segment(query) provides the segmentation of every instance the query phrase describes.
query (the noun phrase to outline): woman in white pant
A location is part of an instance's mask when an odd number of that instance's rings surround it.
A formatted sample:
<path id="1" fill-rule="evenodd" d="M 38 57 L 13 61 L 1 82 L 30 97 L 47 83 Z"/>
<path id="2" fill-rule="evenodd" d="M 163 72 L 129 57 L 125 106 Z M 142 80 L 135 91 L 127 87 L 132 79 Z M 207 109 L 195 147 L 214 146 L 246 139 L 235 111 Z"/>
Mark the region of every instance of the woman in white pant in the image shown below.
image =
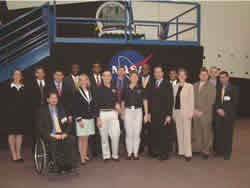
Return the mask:
<path id="1" fill-rule="evenodd" d="M 135 160 L 139 159 L 138 153 L 140 142 L 140 136 L 142 127 L 143 115 L 142 107 L 144 107 L 145 112 L 144 121 L 145 122 L 147 122 L 148 116 L 148 101 L 147 101 L 145 92 L 138 83 L 139 77 L 137 71 L 131 71 L 129 75 L 129 78 L 130 82 L 128 88 L 124 89 L 122 97 L 122 109 L 125 128 L 126 134 L 126 146 L 128 154 L 128 160 L 132 160 L 132 156 Z"/>
<path id="2" fill-rule="evenodd" d="M 186 82 L 187 77 L 187 73 L 185 69 L 179 69 L 178 74 L 179 83 L 174 87 L 174 102 L 173 117 L 176 122 L 177 135 L 178 145 L 178 153 L 180 156 L 184 156 L 184 157 L 186 161 L 190 161 L 192 157 L 191 135 L 191 123 L 193 115 L 194 109 L 194 96 L 193 85 Z"/>

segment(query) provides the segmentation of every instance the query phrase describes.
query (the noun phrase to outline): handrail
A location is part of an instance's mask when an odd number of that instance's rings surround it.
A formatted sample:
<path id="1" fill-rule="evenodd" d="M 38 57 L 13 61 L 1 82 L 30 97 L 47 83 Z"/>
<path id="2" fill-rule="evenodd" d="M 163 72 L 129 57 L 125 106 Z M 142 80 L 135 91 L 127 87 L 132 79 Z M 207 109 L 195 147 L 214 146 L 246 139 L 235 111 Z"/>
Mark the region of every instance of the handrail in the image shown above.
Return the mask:
<path id="1" fill-rule="evenodd" d="M 21 47 L 17 48 L 15 48 L 5 56 L 4 55 L 1 59 L 0 57 L 0 62 L 7 58 L 11 56 L 20 50 L 25 48 L 33 43 L 34 43 L 47 36 L 48 36 L 48 33 L 44 32 L 35 37 L 25 42 Z"/>
<path id="2" fill-rule="evenodd" d="M 193 29 L 197 27 L 198 26 L 193 26 L 188 28 L 173 34 L 167 37 L 168 38 L 166 39 L 171 38 L 178 35 L 179 34 L 180 34 Z"/>
<path id="3" fill-rule="evenodd" d="M 22 15 L 21 15 L 13 20 L 2 26 L 0 26 L 0 30 L 1 30 L 10 25 L 16 22 L 29 15 L 30 15 L 35 12 L 39 10 L 48 5 L 49 5 L 49 2 L 44 3 L 42 6 L 41 6 L 37 8 L 33 9 L 30 11 Z"/>
<path id="4" fill-rule="evenodd" d="M 42 19 L 42 16 L 39 17 L 24 25 L 20 27 L 14 31 L 11 32 L 7 34 L 3 37 L 0 38 L 0 41 L 5 39 L 6 38 L 19 31 L 25 28 L 30 25 L 31 25 L 36 22 Z"/>
<path id="5" fill-rule="evenodd" d="M 195 2 L 180 1 L 176 1 L 166 0 L 141 0 L 141 2 L 150 3 L 164 3 L 179 4 L 194 5 L 199 5 L 199 3 Z"/>
<path id="6" fill-rule="evenodd" d="M 6 48 L 19 41 L 25 38 L 31 34 L 35 33 L 36 32 L 45 27 L 47 27 L 48 24 L 42 24 L 42 25 L 27 33 L 23 35 L 15 40 L 0 48 L 0 52 L 1 51 Z"/>
<path id="7" fill-rule="evenodd" d="M 84 17 L 86 18 L 72 17 L 56 17 L 56 20 L 65 20 L 69 21 L 73 20 L 74 21 L 82 21 L 97 22 L 113 22 L 122 23 L 120 22 L 124 23 L 125 19 L 110 19 L 94 18 L 90 18 Z"/>

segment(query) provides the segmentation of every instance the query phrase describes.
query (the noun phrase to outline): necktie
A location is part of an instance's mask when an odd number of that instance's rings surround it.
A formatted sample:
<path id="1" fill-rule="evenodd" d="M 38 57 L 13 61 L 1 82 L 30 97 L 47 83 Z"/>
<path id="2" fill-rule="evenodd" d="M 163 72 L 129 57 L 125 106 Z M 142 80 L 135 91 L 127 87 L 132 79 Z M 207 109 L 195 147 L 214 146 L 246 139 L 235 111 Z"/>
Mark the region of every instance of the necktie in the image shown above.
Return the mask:
<path id="1" fill-rule="evenodd" d="M 61 96 L 61 91 L 60 84 L 58 82 L 57 87 L 58 95 Z"/>
<path id="2" fill-rule="evenodd" d="M 80 88 L 79 87 L 78 81 L 75 77 L 73 80 L 74 80 L 74 84 L 76 89 Z"/>
<path id="3" fill-rule="evenodd" d="M 42 81 L 40 79 L 39 84 L 39 85 L 41 96 L 41 104 L 43 104 L 44 93 Z"/>
<path id="4" fill-rule="evenodd" d="M 142 86 L 144 87 L 142 88 L 146 88 L 147 82 L 146 83 L 146 78 L 144 78 Z"/>
<path id="5" fill-rule="evenodd" d="M 59 121 L 58 120 L 57 115 L 55 111 L 55 109 L 53 109 L 53 118 L 54 124 L 56 131 L 56 133 L 61 133 L 62 131 L 60 127 Z"/>
<path id="6" fill-rule="evenodd" d="M 160 81 L 158 80 L 157 79 L 155 86 L 155 88 L 158 88 L 159 86 Z"/>
<path id="7" fill-rule="evenodd" d="M 97 86 L 99 87 L 101 83 L 98 75 L 96 76 L 97 82 Z"/>
<path id="8" fill-rule="evenodd" d="M 223 105 L 224 99 L 225 89 L 225 85 L 223 85 L 221 92 L 221 101 Z"/>
<path id="9" fill-rule="evenodd" d="M 118 100 L 121 101 L 121 97 L 122 85 L 122 80 L 119 80 L 118 91 Z"/>

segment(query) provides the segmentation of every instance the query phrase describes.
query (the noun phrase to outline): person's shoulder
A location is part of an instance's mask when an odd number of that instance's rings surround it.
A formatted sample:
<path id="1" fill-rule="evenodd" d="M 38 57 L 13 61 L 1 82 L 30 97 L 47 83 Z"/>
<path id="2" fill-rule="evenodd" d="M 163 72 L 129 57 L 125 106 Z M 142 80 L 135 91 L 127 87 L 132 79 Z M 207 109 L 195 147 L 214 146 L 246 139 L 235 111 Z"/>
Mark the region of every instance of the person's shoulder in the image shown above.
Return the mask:
<path id="1" fill-rule="evenodd" d="M 187 82 L 185 85 L 189 88 L 193 88 L 194 87 L 193 84 Z"/>

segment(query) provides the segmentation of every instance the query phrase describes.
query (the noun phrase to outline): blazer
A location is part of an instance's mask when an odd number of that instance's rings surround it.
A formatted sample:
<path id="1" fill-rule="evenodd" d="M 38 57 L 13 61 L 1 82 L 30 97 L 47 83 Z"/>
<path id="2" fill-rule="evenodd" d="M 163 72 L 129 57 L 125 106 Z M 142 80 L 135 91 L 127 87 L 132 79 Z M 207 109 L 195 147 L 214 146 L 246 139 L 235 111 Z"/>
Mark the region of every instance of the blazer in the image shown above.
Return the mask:
<path id="1" fill-rule="evenodd" d="M 42 105 L 37 112 L 36 119 L 36 127 L 39 135 L 43 137 L 44 139 L 49 140 L 50 138 L 50 134 L 52 133 L 53 127 L 53 121 L 50 114 L 49 107 L 48 105 Z M 70 124 L 66 123 L 63 124 L 61 123 L 62 119 L 66 118 L 66 115 L 64 111 L 62 106 L 59 104 L 55 107 L 57 107 L 57 110 L 59 123 L 63 133 L 67 133 L 68 135 L 71 131 L 71 127 Z"/>
<path id="2" fill-rule="evenodd" d="M 99 115 L 97 105 L 94 97 L 91 90 L 89 88 L 88 90 L 90 98 L 90 102 L 88 102 L 85 94 L 82 89 L 82 94 L 80 91 L 80 87 L 76 92 L 73 98 L 73 103 L 72 107 L 73 119 L 79 121 L 82 119 L 91 119 L 96 117 Z"/>
<path id="3" fill-rule="evenodd" d="M 150 75 L 150 77 L 148 81 L 145 89 L 146 89 L 150 88 L 153 84 L 154 83 L 154 79 L 152 75 Z M 142 75 L 139 80 L 139 84 L 142 88 L 143 86 L 142 79 Z"/>
<path id="4" fill-rule="evenodd" d="M 202 86 L 199 91 L 200 82 L 201 81 L 194 83 L 194 105 L 196 110 L 203 113 L 202 118 L 207 122 L 212 121 L 213 117 L 213 108 L 215 103 L 216 93 L 216 88 L 208 81 L 205 82 L 203 86 Z"/>
<path id="5" fill-rule="evenodd" d="M 163 79 L 160 84 L 159 87 L 156 88 L 156 81 L 154 81 L 148 91 L 148 97 L 149 111 L 152 115 L 152 119 L 153 118 L 157 117 L 157 119 L 161 119 L 166 118 L 167 115 L 172 116 L 173 104 L 173 89 L 171 85 L 167 80 Z"/>
<path id="6" fill-rule="evenodd" d="M 194 92 L 193 85 L 185 82 L 180 95 L 180 107 L 181 107 L 180 111 L 183 117 L 187 119 L 191 119 L 193 117 L 194 109 Z M 175 107 L 176 97 L 177 93 L 180 83 L 178 83 L 174 88 L 174 103 L 173 108 L 174 106 Z M 174 117 L 176 112 L 175 108 L 174 107 L 173 111 L 173 115 Z"/>
<path id="7" fill-rule="evenodd" d="M 97 88 L 98 88 L 94 75 L 94 73 L 91 73 L 89 77 L 90 83 L 91 81 L 91 89 L 94 93 Z M 103 80 L 101 78 L 100 82 L 101 80 L 101 84 L 103 84 Z"/>
<path id="8" fill-rule="evenodd" d="M 40 88 L 36 79 L 34 80 L 30 83 L 29 89 L 28 93 L 29 92 L 30 101 L 32 109 L 32 110 L 36 110 L 40 107 L 41 103 L 41 99 L 44 105 L 45 104 L 48 102 L 46 100 L 50 85 L 49 81 L 48 80 L 44 80 L 45 82 L 43 98 L 41 96 Z"/>
<path id="9" fill-rule="evenodd" d="M 220 108 L 224 110 L 226 114 L 225 118 L 226 117 L 229 117 L 233 119 L 235 119 L 236 115 L 236 109 L 238 102 L 238 88 L 233 85 L 229 82 L 225 92 L 224 95 L 224 99 L 222 104 L 221 95 L 222 85 L 220 84 L 217 89 L 216 100 L 215 104 L 215 108 L 216 110 Z"/>
<path id="10" fill-rule="evenodd" d="M 61 95 L 60 97 L 58 91 L 54 82 L 54 80 L 53 80 L 50 85 L 49 90 L 52 90 L 57 92 L 59 97 L 59 104 L 62 105 L 62 106 L 64 110 L 67 115 L 67 116 L 72 115 L 72 93 L 70 89 L 68 88 L 67 87 L 67 86 L 63 80 L 62 84 Z"/>
<path id="11" fill-rule="evenodd" d="M 64 81 L 65 87 L 70 91 L 68 91 L 71 96 L 73 97 L 73 96 L 77 89 L 75 86 L 75 84 L 71 74 L 65 77 L 63 83 Z"/>

